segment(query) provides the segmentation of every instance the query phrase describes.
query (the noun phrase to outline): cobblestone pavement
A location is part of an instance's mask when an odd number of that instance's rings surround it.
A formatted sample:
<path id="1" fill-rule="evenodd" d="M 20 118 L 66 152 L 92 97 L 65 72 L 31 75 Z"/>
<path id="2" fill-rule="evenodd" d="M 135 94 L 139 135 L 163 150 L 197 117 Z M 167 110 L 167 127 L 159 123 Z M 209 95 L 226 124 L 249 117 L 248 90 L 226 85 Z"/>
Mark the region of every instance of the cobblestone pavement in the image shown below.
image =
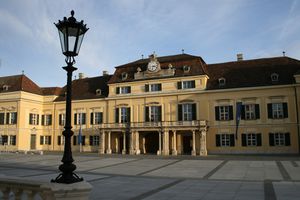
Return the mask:
<path id="1" fill-rule="evenodd" d="M 145 199 L 150 200 L 163 199 L 184 199 L 219 200 L 233 199 L 254 200 L 265 199 L 269 200 L 294 199 L 300 199 L 300 156 L 211 156 L 203 157 L 181 156 L 166 156 L 162 157 L 152 156 L 106 155 L 99 156 L 98 154 L 87 153 L 85 154 L 75 154 L 74 159 L 77 166 L 77 173 L 94 186 L 89 199 L 130 199 L 134 200 Z M 9 176 L 25 177 L 31 180 L 37 180 L 47 182 L 58 175 L 58 169 L 62 155 L 59 153 L 54 153 L 43 155 L 29 155 L 10 153 L 0 153 L 0 173 Z"/>

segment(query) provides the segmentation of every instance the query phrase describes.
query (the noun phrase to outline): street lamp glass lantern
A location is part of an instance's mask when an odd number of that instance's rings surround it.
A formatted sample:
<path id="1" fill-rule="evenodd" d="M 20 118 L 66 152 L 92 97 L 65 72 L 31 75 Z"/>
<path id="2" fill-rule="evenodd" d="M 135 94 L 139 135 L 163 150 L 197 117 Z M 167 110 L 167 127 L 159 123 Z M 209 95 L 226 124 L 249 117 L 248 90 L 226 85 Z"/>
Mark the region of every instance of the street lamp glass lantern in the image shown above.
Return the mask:
<path id="1" fill-rule="evenodd" d="M 71 13 L 71 17 L 68 18 L 64 17 L 63 21 L 60 21 L 56 24 L 55 24 L 58 30 L 59 34 L 62 51 L 63 54 L 68 57 L 74 57 L 78 55 L 84 35 L 88 29 L 84 23 L 82 22 L 84 21 L 78 22 L 74 16 L 74 12 L 72 9 Z"/>

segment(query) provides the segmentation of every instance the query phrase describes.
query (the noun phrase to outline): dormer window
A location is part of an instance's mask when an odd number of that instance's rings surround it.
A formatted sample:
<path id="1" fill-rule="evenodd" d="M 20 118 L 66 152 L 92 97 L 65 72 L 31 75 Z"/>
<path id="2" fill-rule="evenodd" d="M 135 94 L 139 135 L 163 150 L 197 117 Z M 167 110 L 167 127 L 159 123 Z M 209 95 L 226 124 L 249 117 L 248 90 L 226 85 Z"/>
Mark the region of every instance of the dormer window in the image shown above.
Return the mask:
<path id="1" fill-rule="evenodd" d="M 121 79 L 124 80 L 126 80 L 128 76 L 129 75 L 125 72 L 124 71 L 121 75 Z"/>
<path id="2" fill-rule="evenodd" d="M 96 95 L 102 95 L 102 93 L 101 89 L 97 89 L 96 91 Z"/>
<path id="3" fill-rule="evenodd" d="M 190 71 L 190 66 L 185 66 L 187 65 L 183 66 L 183 70 L 185 74 L 186 73 Z"/>
<path id="4" fill-rule="evenodd" d="M 272 73 L 271 76 L 271 81 L 274 82 L 278 82 L 279 76 L 277 73 Z"/>
<path id="5" fill-rule="evenodd" d="M 226 82 L 226 79 L 222 77 L 223 78 L 219 78 L 218 80 L 219 82 L 219 86 L 225 86 Z"/>
<path id="6" fill-rule="evenodd" d="M 3 85 L 3 89 L 2 87 L 3 91 L 8 91 L 9 86 L 7 85 Z"/>

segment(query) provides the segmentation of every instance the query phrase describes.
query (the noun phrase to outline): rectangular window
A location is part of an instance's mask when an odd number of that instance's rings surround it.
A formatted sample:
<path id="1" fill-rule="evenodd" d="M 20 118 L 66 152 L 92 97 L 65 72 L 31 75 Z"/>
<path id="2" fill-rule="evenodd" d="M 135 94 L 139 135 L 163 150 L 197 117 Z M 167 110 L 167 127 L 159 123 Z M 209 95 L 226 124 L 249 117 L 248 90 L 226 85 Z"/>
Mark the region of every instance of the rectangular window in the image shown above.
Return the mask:
<path id="1" fill-rule="evenodd" d="M 248 133 L 246 134 L 242 134 L 242 146 L 261 146 L 261 134 L 259 133 Z"/>
<path id="2" fill-rule="evenodd" d="M 195 80 L 192 80 L 188 81 L 182 81 L 182 89 L 188 89 L 195 88 Z"/>
<path id="3" fill-rule="evenodd" d="M 47 126 L 52 125 L 52 115 L 50 114 L 46 114 L 48 115 L 42 115 L 42 124 L 43 126 Z"/>
<path id="4" fill-rule="evenodd" d="M 216 146 L 219 147 L 224 147 L 235 146 L 235 141 L 234 134 L 217 134 L 216 137 Z"/>
<path id="5" fill-rule="evenodd" d="M 65 124 L 65 114 L 59 114 L 59 124 L 60 126 L 64 126 Z"/>
<path id="6" fill-rule="evenodd" d="M 229 120 L 229 106 L 220 106 L 219 109 L 219 119 L 222 120 Z"/>
<path id="7" fill-rule="evenodd" d="M 288 110 L 287 103 L 272 103 L 268 104 L 268 118 L 275 119 L 279 119 L 288 118 Z"/>
<path id="8" fill-rule="evenodd" d="M 187 104 L 178 104 L 178 121 L 188 121 L 197 120 L 197 113 L 196 104 L 194 103 L 191 103 Z"/>
<path id="9" fill-rule="evenodd" d="M 161 84 L 160 83 L 158 84 L 148 84 L 150 85 L 146 84 L 145 87 L 145 91 L 148 92 L 152 92 L 161 91 Z"/>
<path id="10" fill-rule="evenodd" d="M 39 114 L 35 114 L 31 113 L 29 115 L 29 124 L 32 125 L 39 125 Z"/>
<path id="11" fill-rule="evenodd" d="M 2 143 L 0 144 L 4 145 L 8 145 L 8 136 L 6 135 L 2 135 Z"/>
<path id="12" fill-rule="evenodd" d="M 10 113 L 6 113 L 6 124 L 16 124 L 17 122 L 17 113 L 16 112 L 12 112 Z"/>
<path id="13" fill-rule="evenodd" d="M 91 135 L 90 138 L 90 146 L 99 146 L 99 136 L 97 135 Z"/>
<path id="14" fill-rule="evenodd" d="M 91 124 L 101 124 L 103 121 L 103 113 L 101 112 L 93 112 L 95 113 L 91 113 L 91 119 L 90 117 Z"/>
<path id="15" fill-rule="evenodd" d="M 269 133 L 269 142 L 270 146 L 290 146 L 290 133 Z"/>
<path id="16" fill-rule="evenodd" d="M 146 110 L 145 114 L 146 112 L 146 116 L 145 118 L 146 122 L 157 122 L 161 121 L 161 106 L 148 106 L 144 108 L 146 109 Z"/>
<path id="17" fill-rule="evenodd" d="M 60 145 L 64 145 L 65 139 L 66 138 L 62 135 L 60 136 L 58 136 L 57 144 Z"/>
<path id="18" fill-rule="evenodd" d="M 74 116 L 74 125 L 85 125 L 86 123 L 86 113 L 75 113 Z"/>
<path id="19" fill-rule="evenodd" d="M 9 138 L 10 136 L 9 141 L 10 146 L 11 145 L 14 145 L 15 147 L 16 143 L 16 135 L 10 135 Z"/>
<path id="20" fill-rule="evenodd" d="M 244 105 L 245 113 L 245 119 L 248 120 L 252 120 L 256 119 L 255 114 L 255 104 L 246 104 L 248 105 Z"/>
<path id="21" fill-rule="evenodd" d="M 51 136 L 40 136 L 40 145 L 51 145 Z"/>
<path id="22" fill-rule="evenodd" d="M 123 107 L 119 109 L 121 110 L 120 111 L 121 123 L 125 123 L 130 121 L 128 119 L 129 113 L 128 112 L 128 108 L 124 107 Z"/>
<path id="23" fill-rule="evenodd" d="M 121 87 L 117 87 L 116 90 L 116 94 L 130 94 L 131 92 L 131 87 L 129 86 L 125 86 Z"/>

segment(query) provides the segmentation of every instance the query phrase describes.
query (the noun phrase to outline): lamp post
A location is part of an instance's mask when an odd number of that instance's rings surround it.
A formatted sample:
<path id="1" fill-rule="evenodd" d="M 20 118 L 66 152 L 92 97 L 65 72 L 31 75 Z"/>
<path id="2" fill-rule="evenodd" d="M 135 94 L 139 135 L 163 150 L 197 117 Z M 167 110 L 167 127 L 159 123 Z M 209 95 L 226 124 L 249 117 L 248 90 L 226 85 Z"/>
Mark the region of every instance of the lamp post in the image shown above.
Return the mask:
<path id="1" fill-rule="evenodd" d="M 78 55 L 80 48 L 84 35 L 88 29 L 84 23 L 83 25 L 83 21 L 79 22 L 74 18 L 74 12 L 72 9 L 71 13 L 71 17 L 68 18 L 64 17 L 63 21 L 60 21 L 56 24 L 59 34 L 62 52 L 66 57 L 64 62 L 68 65 L 62 68 L 67 71 L 67 84 L 66 107 L 66 121 L 63 133 L 61 133 L 65 136 L 64 152 L 62 160 L 62 164 L 58 167 L 61 172 L 56 178 L 51 180 L 51 182 L 71 184 L 72 183 L 83 181 L 83 178 L 78 177 L 74 172 L 76 168 L 76 166 L 73 162 L 71 146 L 71 138 L 74 133 L 73 133 L 71 125 L 71 111 L 72 89 L 72 72 L 78 69 L 72 65 L 76 63 L 74 57 Z"/>

